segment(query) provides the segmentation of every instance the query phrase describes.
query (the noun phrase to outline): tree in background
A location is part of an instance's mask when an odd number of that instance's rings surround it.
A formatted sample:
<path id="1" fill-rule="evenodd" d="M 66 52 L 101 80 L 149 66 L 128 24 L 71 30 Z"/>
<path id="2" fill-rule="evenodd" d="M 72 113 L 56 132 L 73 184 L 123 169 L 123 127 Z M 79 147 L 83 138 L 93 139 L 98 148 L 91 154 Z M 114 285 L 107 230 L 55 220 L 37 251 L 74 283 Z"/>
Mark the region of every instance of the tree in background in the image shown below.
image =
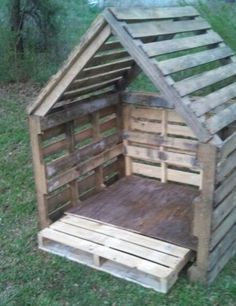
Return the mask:
<path id="1" fill-rule="evenodd" d="M 17 58 L 24 58 L 25 44 L 29 44 L 40 51 L 47 51 L 51 47 L 52 43 L 55 44 L 55 40 L 58 30 L 58 26 L 56 21 L 56 17 L 59 11 L 59 7 L 54 0 L 10 0 L 9 11 L 9 18 L 10 28 L 12 32 L 14 39 L 14 47 L 16 54 Z"/>

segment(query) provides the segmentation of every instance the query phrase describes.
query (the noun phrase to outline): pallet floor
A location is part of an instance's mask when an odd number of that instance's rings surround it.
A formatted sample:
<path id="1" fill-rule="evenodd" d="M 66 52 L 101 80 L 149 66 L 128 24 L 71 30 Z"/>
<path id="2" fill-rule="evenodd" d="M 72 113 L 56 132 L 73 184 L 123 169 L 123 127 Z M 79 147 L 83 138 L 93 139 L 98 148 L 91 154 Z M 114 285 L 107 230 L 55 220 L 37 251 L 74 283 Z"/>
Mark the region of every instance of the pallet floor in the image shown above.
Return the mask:
<path id="1" fill-rule="evenodd" d="M 142 285 L 153 289 L 159 292 L 167 293 L 176 281 L 180 272 L 192 256 L 192 251 L 172 244 L 148 237 L 99 222 L 93 221 L 83 218 L 77 216 L 67 215 L 43 230 L 39 234 L 39 246 L 42 250 L 65 257 L 73 261 L 81 263 L 99 270 L 104 271 L 116 276 Z"/>
<path id="2" fill-rule="evenodd" d="M 198 195 L 199 191 L 194 188 L 178 184 L 170 183 L 164 184 L 154 180 L 136 176 L 129 176 L 121 179 L 112 185 L 95 195 L 82 202 L 67 212 L 70 214 L 80 216 L 110 224 L 139 233 L 144 235 L 173 243 L 177 245 L 191 249 L 196 251 L 197 242 L 196 238 L 191 235 L 192 230 L 193 208 L 193 200 Z"/>

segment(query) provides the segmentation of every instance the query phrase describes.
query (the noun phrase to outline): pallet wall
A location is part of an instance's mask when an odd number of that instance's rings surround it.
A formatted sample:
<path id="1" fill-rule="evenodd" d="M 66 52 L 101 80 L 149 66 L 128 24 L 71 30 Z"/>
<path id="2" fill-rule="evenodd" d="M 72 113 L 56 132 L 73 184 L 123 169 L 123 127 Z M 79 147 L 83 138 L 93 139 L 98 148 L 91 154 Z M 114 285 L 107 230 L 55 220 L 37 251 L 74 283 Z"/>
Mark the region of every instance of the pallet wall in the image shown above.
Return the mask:
<path id="1" fill-rule="evenodd" d="M 217 162 L 216 185 L 214 196 L 214 209 L 212 219 L 212 230 L 210 246 L 209 265 L 209 282 L 213 281 L 217 275 L 232 256 L 236 254 L 236 133 L 234 133 L 225 141 L 219 152 Z"/>
<path id="2" fill-rule="evenodd" d="M 112 94 L 98 99 L 86 101 L 82 103 L 76 104 L 63 110 L 56 111 L 41 119 L 34 117 L 30 117 L 32 146 L 39 207 L 41 219 L 41 223 L 43 227 L 52 221 L 56 220 L 68 209 L 82 200 L 95 193 L 116 180 L 122 175 L 123 161 L 122 155 L 123 149 L 121 127 L 121 106 L 117 95 Z"/>
<path id="3" fill-rule="evenodd" d="M 181 117 L 177 115 L 173 109 L 148 107 L 135 105 L 135 99 L 141 98 L 134 95 L 129 97 L 129 101 L 124 99 L 123 115 L 124 125 L 124 137 L 126 169 L 126 174 L 129 175 L 132 173 L 153 178 L 159 179 L 163 182 L 176 182 L 196 186 L 201 188 L 201 172 L 197 158 L 197 140 L 190 128 L 186 125 Z"/>

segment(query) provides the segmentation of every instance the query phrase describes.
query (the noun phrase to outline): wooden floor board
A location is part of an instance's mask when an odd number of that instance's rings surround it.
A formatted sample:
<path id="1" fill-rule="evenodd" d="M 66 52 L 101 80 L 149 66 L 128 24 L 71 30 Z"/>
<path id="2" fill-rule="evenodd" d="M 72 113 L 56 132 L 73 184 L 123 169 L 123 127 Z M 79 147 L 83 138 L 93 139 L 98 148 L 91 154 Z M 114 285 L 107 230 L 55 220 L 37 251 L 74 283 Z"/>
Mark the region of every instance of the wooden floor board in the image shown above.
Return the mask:
<path id="1" fill-rule="evenodd" d="M 194 198 L 198 195 L 198 191 L 194 188 L 184 186 L 172 183 L 162 184 L 157 181 L 136 176 L 130 176 L 120 180 L 108 188 L 86 200 L 70 210 L 69 213 L 75 215 L 85 217 L 92 220 L 96 220 L 134 231 L 147 236 L 156 238 L 195 250 L 196 248 L 196 240 L 191 234 L 191 229 L 193 214 L 193 207 L 192 203 Z"/>

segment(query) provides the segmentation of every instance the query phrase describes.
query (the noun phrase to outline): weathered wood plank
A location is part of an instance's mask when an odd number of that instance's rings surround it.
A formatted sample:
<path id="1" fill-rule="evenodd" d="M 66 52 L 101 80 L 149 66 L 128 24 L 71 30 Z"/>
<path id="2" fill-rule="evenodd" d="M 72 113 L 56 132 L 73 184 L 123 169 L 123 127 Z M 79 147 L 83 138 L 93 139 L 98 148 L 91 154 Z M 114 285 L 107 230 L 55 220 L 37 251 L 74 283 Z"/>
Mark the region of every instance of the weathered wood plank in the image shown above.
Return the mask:
<path id="1" fill-rule="evenodd" d="M 112 8 L 111 10 L 118 20 L 139 20 L 160 19 L 174 18 L 185 17 L 194 17 L 199 16 L 199 14 L 195 8 L 188 6 L 184 6 L 186 7 L 176 7 L 160 8 L 162 7 L 156 8 L 154 7 L 150 9 L 146 8 L 132 8 L 132 10 L 128 10 L 124 8 Z"/>
<path id="2" fill-rule="evenodd" d="M 44 131 L 42 135 L 42 141 L 45 141 L 50 139 L 51 138 L 56 137 L 60 135 L 63 135 L 65 132 L 65 125 L 63 124 L 54 128 L 49 129 Z"/>
<path id="3" fill-rule="evenodd" d="M 125 148 L 125 154 L 133 158 L 138 159 L 149 161 L 158 162 L 165 162 L 167 163 L 190 168 L 197 167 L 197 162 L 196 157 L 190 155 L 178 153 L 168 152 L 163 152 L 157 149 L 145 148 L 133 146 L 128 144 Z"/>
<path id="4" fill-rule="evenodd" d="M 108 51 L 118 49 L 123 49 L 123 47 L 120 43 L 119 41 L 109 41 L 104 44 L 103 45 L 100 49 L 99 51 L 104 52 L 104 51 Z"/>
<path id="5" fill-rule="evenodd" d="M 215 278 L 216 278 L 219 273 L 233 256 L 236 254 L 236 239 L 232 244 L 230 248 L 229 248 L 219 260 L 217 263 L 217 264 L 214 269 L 209 273 L 208 280 L 209 283 L 213 282 Z"/>
<path id="6" fill-rule="evenodd" d="M 78 88 L 92 85 L 112 79 L 122 76 L 127 69 L 125 68 L 122 69 L 122 68 L 109 72 L 100 74 L 92 76 L 87 78 L 79 79 L 76 80 L 71 84 L 70 89 L 74 88 Z"/>
<path id="7" fill-rule="evenodd" d="M 200 187 L 201 182 L 201 178 L 200 174 L 181 171 L 179 170 L 175 170 L 167 168 L 166 171 L 166 177 L 167 181 L 172 181 L 191 185 Z M 133 161 L 132 166 L 133 173 L 146 176 L 148 177 L 161 179 L 162 174 L 162 170 L 161 167 L 157 166 L 152 166 L 150 165 L 134 162 Z"/>
<path id="8" fill-rule="evenodd" d="M 212 134 L 216 133 L 236 120 L 236 104 L 232 104 L 232 105 L 219 112 L 215 115 L 211 117 L 207 120 L 206 124 Z"/>
<path id="9" fill-rule="evenodd" d="M 123 144 L 121 143 L 106 151 L 84 162 L 78 166 L 80 174 L 80 175 L 84 175 L 85 174 L 104 163 L 122 154 L 123 154 Z"/>
<path id="10" fill-rule="evenodd" d="M 96 66 L 101 64 L 110 63 L 116 60 L 123 59 L 123 58 L 130 59 L 131 59 L 130 55 L 124 50 L 114 50 L 110 51 L 109 52 L 109 53 L 95 55 L 92 59 L 90 59 L 89 63 L 86 67 Z"/>
<path id="11" fill-rule="evenodd" d="M 193 140 L 177 138 L 173 137 L 164 137 L 160 135 L 155 134 L 151 134 L 146 132 L 124 131 L 124 138 L 129 140 L 129 141 L 138 143 L 143 144 L 157 146 L 161 146 L 169 148 L 173 148 L 187 151 L 191 151 L 196 152 L 198 146 L 198 142 Z"/>
<path id="12" fill-rule="evenodd" d="M 131 129 L 140 131 L 153 133 L 160 134 L 161 132 L 161 124 L 159 123 L 141 120 L 139 120 L 131 118 Z M 171 124 L 168 124 L 167 127 L 167 133 L 170 135 L 176 135 L 184 137 L 187 137 L 196 138 L 192 131 L 191 130 L 188 126 L 184 126 Z"/>
<path id="13" fill-rule="evenodd" d="M 153 21 L 145 22 L 145 27 L 143 23 L 133 23 L 126 26 L 127 30 L 132 37 L 134 38 L 153 37 L 151 36 L 165 35 L 183 33 L 210 29 L 210 25 L 203 19 L 199 17 L 199 18 L 195 20 L 175 21 Z"/>
<path id="14" fill-rule="evenodd" d="M 157 94 L 151 93 L 129 92 L 125 92 L 123 93 L 122 94 L 122 101 L 123 103 L 146 106 L 151 107 L 169 108 L 173 108 L 173 105 L 168 101 L 164 99 L 164 98 Z"/>
<path id="15" fill-rule="evenodd" d="M 216 189 L 215 194 L 215 204 L 216 206 L 219 205 L 220 202 L 234 189 L 236 185 L 236 171 L 234 171 L 230 176 L 226 178 L 222 184 Z"/>
<path id="16" fill-rule="evenodd" d="M 48 216 L 48 208 L 46 198 L 47 191 L 46 172 L 45 165 L 43 161 L 42 146 L 42 136 L 40 128 L 40 120 L 38 117 L 30 115 L 29 120 L 29 125 L 31 144 L 32 155 L 33 161 L 35 181 L 37 194 L 38 209 L 39 215 L 39 219 L 41 228 L 47 227 L 50 223 Z"/>
<path id="17" fill-rule="evenodd" d="M 211 85 L 226 79 L 236 74 L 236 63 L 231 63 L 226 65 L 225 65 L 215 69 L 199 74 L 186 79 L 180 81 L 174 84 L 174 87 L 177 89 L 181 96 L 184 96 Z"/>
<path id="18" fill-rule="evenodd" d="M 169 254 L 174 256 L 181 257 L 187 255 L 188 250 L 182 247 L 174 245 L 174 244 L 163 241 L 146 236 L 137 234 L 131 231 L 129 231 L 116 227 L 107 225 L 107 224 L 82 218 L 75 215 L 68 215 L 63 218 L 63 222 L 68 223 L 74 225 L 78 225 L 78 221 L 80 227 L 88 229 L 92 229 L 96 232 L 105 234 L 106 235 L 115 237 L 120 240 L 127 241 L 132 241 L 133 243 L 141 246 L 145 246 L 151 250 L 157 250 L 165 254 Z"/>
<path id="19" fill-rule="evenodd" d="M 228 158 L 224 160 L 218 165 L 217 170 L 217 174 L 216 179 L 217 177 L 217 183 L 218 183 L 222 182 L 225 178 L 226 177 L 234 170 L 235 172 L 236 162 L 236 149 Z"/>
<path id="20" fill-rule="evenodd" d="M 121 135 L 118 133 L 115 134 L 107 137 L 106 138 L 100 139 L 80 149 L 77 149 L 74 153 L 69 156 L 65 156 L 49 163 L 47 166 L 47 174 L 49 178 L 59 172 L 66 171 L 66 169 L 69 169 L 84 161 L 86 158 L 90 158 L 94 155 L 98 155 L 99 154 L 103 151 L 109 149 L 113 146 L 120 142 L 121 142 Z"/>
<path id="21" fill-rule="evenodd" d="M 129 105 L 125 105 L 123 108 L 122 112 L 123 118 L 123 130 L 126 131 L 130 130 L 131 128 L 131 115 L 132 107 Z M 126 154 L 124 158 L 125 162 L 125 174 L 126 176 L 130 176 L 132 173 L 132 162 L 131 158 L 127 155 Z M 128 140 L 124 139 L 123 142 L 124 147 L 128 145 L 129 144 Z"/>
<path id="22" fill-rule="evenodd" d="M 82 103 L 74 105 L 73 105 L 69 108 L 65 110 L 57 112 L 47 116 L 47 117 L 41 119 L 41 127 L 42 131 L 46 130 L 50 128 L 54 127 L 67 122 L 78 118 L 87 114 L 90 114 L 94 112 L 102 109 L 112 105 L 116 105 L 119 101 L 117 93 L 112 95 L 106 96 L 102 98 L 96 99 L 90 102 L 91 103 Z"/>
<path id="23" fill-rule="evenodd" d="M 109 26 L 105 26 L 104 18 L 100 17 L 92 26 L 85 37 L 82 39 L 81 43 L 72 53 L 64 67 L 54 76 L 38 97 L 36 101 L 28 109 L 28 113 L 32 113 L 34 111 L 36 115 L 41 116 L 45 116 L 51 108 L 59 98 L 67 87 L 68 87 L 78 74 L 85 66 L 89 60 L 96 52 L 102 45 L 110 35 L 111 31 Z"/>
<path id="24" fill-rule="evenodd" d="M 236 209 L 234 209 L 225 219 L 221 224 L 212 234 L 210 246 L 211 251 L 222 239 L 223 239 L 226 234 L 231 228 L 231 227 L 235 225 L 236 221 Z"/>
<path id="25" fill-rule="evenodd" d="M 48 192 L 51 192 L 67 184 L 85 174 L 98 167 L 109 160 L 123 153 L 123 146 L 119 145 L 116 145 L 111 149 L 104 152 L 82 163 L 81 163 L 75 167 L 71 168 L 64 172 L 50 179 L 47 184 Z M 47 171 L 52 171 L 48 169 L 47 169 Z"/>
<path id="26" fill-rule="evenodd" d="M 209 265 L 209 251 L 210 247 L 212 215 L 214 198 L 215 180 L 216 163 L 217 151 L 215 146 L 208 144 L 199 144 L 198 159 L 200 160 L 202 169 L 203 169 L 202 176 L 202 187 L 201 194 L 196 200 L 194 204 L 193 234 L 198 238 L 198 243 L 196 264 L 192 266 L 189 272 L 191 280 L 198 281 L 207 282 L 208 269 Z"/>
<path id="27" fill-rule="evenodd" d="M 236 192 L 234 191 L 229 195 L 228 195 L 224 201 L 216 208 L 215 209 L 213 213 L 212 228 L 214 231 L 221 223 L 236 207 Z"/>
<path id="28" fill-rule="evenodd" d="M 60 193 L 55 194 L 51 194 L 47 196 L 47 198 L 48 210 L 49 214 L 56 210 L 62 206 L 63 206 L 70 201 L 71 192 L 69 187 L 68 187 L 58 192 Z"/>
<path id="29" fill-rule="evenodd" d="M 157 65 L 149 59 L 145 53 L 135 41 L 131 39 L 129 34 L 125 30 L 123 26 L 117 21 L 109 10 L 106 10 L 103 14 L 105 18 L 109 23 L 112 28 L 112 32 L 119 37 L 119 39 L 125 48 L 132 56 L 140 67 L 157 89 L 159 89 L 168 101 L 174 102 L 177 113 L 181 116 L 186 120 L 186 124 L 193 129 L 194 132 L 201 141 L 206 141 L 210 139 L 211 135 L 203 125 L 196 117 L 192 112 L 189 112 L 189 107 L 184 104 L 181 97 L 175 89 L 169 85 Z"/>
<path id="30" fill-rule="evenodd" d="M 154 108 L 133 107 L 131 110 L 131 117 L 139 119 L 145 119 L 151 121 L 162 121 L 162 115 L 163 110 Z M 183 119 L 174 111 L 166 110 L 166 117 L 167 122 L 178 123 L 184 124 L 185 123 Z"/>
<path id="31" fill-rule="evenodd" d="M 229 155 L 236 149 L 236 132 L 234 132 L 230 137 L 225 140 L 220 150 L 219 157 L 219 159 L 224 160 Z"/>
<path id="32" fill-rule="evenodd" d="M 223 255 L 228 252 L 230 248 L 234 242 L 236 238 L 236 224 L 234 225 L 230 231 L 226 234 L 224 238 L 211 253 L 210 256 L 210 261 L 209 270 L 211 270 L 215 267 L 217 267 L 218 263 Z"/>
<path id="33" fill-rule="evenodd" d="M 88 94 L 97 90 L 100 90 L 104 88 L 109 87 L 113 85 L 118 81 L 122 79 L 122 76 L 121 76 L 102 82 L 91 85 L 90 86 L 82 87 L 80 89 L 68 91 L 64 92 L 64 93 L 61 98 L 62 99 L 71 99 L 84 95 Z"/>
<path id="34" fill-rule="evenodd" d="M 148 248 L 136 245 L 131 242 L 126 241 L 117 239 L 111 236 L 108 236 L 104 234 L 96 232 L 92 229 L 85 229 L 81 227 L 72 225 L 60 221 L 53 224 L 50 228 L 57 230 L 61 232 L 64 232 L 82 239 L 93 241 L 101 245 L 103 245 L 109 248 L 118 250 L 127 253 L 127 250 L 129 250 L 129 253 L 136 256 L 144 258 L 153 262 L 167 266 L 172 268 L 176 267 L 177 263 L 179 262 L 179 258 L 171 255 L 164 254 L 158 251 L 154 251 L 150 252 Z"/>
<path id="35" fill-rule="evenodd" d="M 200 47 L 210 46 L 222 42 L 223 40 L 218 34 L 212 31 L 209 31 L 205 34 L 197 35 L 190 37 L 181 38 L 161 41 L 159 42 L 148 43 L 143 45 L 143 48 L 149 57 L 153 57 L 165 54 L 188 50 Z"/>
<path id="36" fill-rule="evenodd" d="M 74 248 L 91 253 L 95 253 L 103 258 L 109 259 L 116 262 L 124 264 L 132 268 L 136 267 L 139 270 L 150 274 L 155 276 L 164 277 L 168 277 L 171 273 L 171 269 L 157 264 L 146 261 L 142 259 L 126 253 L 123 253 L 107 247 L 76 237 L 67 235 L 48 228 L 43 231 L 43 237 L 47 239 L 51 239 L 57 242 L 68 245 Z"/>
<path id="37" fill-rule="evenodd" d="M 99 74 L 109 72 L 111 72 L 115 70 L 124 68 L 125 69 L 129 70 L 134 63 L 135 62 L 131 59 L 125 59 L 121 60 L 112 62 L 114 63 L 109 63 L 92 67 L 87 68 L 83 70 L 80 74 L 80 77 L 90 77 Z"/>
<path id="38" fill-rule="evenodd" d="M 229 47 L 225 46 L 224 47 L 220 47 L 195 53 L 182 56 L 179 57 L 158 62 L 158 64 L 165 76 L 166 75 L 167 75 L 181 71 L 195 67 L 208 63 L 227 58 L 233 55 L 235 53 Z"/>
<path id="39" fill-rule="evenodd" d="M 197 116 L 201 116 L 219 106 L 222 105 L 232 99 L 236 97 L 236 83 L 233 83 L 218 90 L 204 97 L 200 98 L 199 98 L 193 103 L 192 103 L 191 107 L 197 115 Z"/>

